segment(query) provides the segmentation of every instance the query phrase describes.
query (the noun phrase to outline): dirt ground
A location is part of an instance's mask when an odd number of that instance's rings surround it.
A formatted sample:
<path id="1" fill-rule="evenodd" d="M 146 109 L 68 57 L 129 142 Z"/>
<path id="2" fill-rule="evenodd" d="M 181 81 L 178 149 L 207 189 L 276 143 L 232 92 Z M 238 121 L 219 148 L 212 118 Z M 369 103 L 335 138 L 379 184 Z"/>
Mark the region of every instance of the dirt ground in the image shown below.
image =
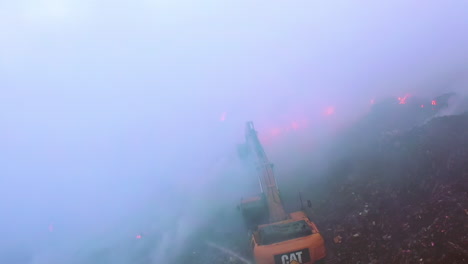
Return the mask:
<path id="1" fill-rule="evenodd" d="M 448 263 L 455 264 L 468 263 L 468 115 L 461 115 L 436 118 L 424 125 L 411 129 L 380 132 L 369 141 L 367 136 L 354 140 L 356 146 L 351 146 L 333 161 L 328 172 L 310 186 L 321 186 L 310 189 L 312 207 L 307 209 L 312 219 L 318 226 L 326 241 L 328 254 L 327 264 L 346 263 Z M 227 230 L 223 232 L 206 233 L 207 239 L 214 242 L 215 247 L 200 243 L 189 249 L 183 260 L 192 263 L 249 263 L 236 258 L 236 253 L 248 258 L 244 244 L 248 242 L 246 234 L 239 231 L 231 231 Z"/>
<path id="2" fill-rule="evenodd" d="M 437 118 L 421 127 L 405 132 L 384 134 L 374 146 L 366 149 L 365 153 L 357 153 L 345 162 L 337 162 L 335 171 L 322 180 L 321 185 L 325 191 L 316 195 L 315 204 L 311 212 L 327 242 L 331 263 L 468 263 L 468 115 Z"/>

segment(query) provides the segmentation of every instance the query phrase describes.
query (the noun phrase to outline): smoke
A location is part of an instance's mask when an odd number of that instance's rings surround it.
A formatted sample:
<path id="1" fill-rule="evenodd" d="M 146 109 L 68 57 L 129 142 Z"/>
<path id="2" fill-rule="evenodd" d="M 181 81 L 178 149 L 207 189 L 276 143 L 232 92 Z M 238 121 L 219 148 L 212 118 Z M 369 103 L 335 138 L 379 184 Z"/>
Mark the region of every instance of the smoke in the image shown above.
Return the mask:
<path id="1" fill-rule="evenodd" d="M 209 242 L 207 242 L 208 245 L 221 251 L 229 255 L 234 258 L 238 259 L 239 260 L 243 263 L 247 264 L 251 264 L 251 262 L 234 252 L 226 248 L 221 247 L 213 243 Z"/>
<path id="2" fill-rule="evenodd" d="M 466 97 L 466 79 L 468 38 L 463 34 L 468 27 L 466 15 L 467 3 L 462 1 L 427 1 L 422 4 L 405 1 L 365 2 L 358 5 L 344 1 L 329 2 L 303 1 L 285 4 L 268 1 L 134 1 L 126 3 L 121 1 L 21 0 L 0 3 L 0 174 L 0 234 L 0 263 L 65 263 L 135 263 L 135 258 L 154 263 L 173 257 L 194 243 L 192 237 L 220 214 L 234 208 L 239 199 L 259 192 L 255 182 L 251 180 L 237 160 L 236 145 L 243 142 L 244 122 L 250 120 L 254 122 L 271 160 L 277 165 L 278 181 L 288 191 L 308 177 L 302 167 L 326 167 L 327 143 L 371 108 L 371 101 L 408 94 L 431 97 L 453 90 Z M 447 114 L 463 111 L 455 101 Z M 235 226 L 238 220 L 234 218 L 225 226 Z"/>
<path id="3" fill-rule="evenodd" d="M 460 114 L 464 113 L 468 111 L 468 79 L 465 71 L 464 75 L 457 78 L 451 86 L 451 90 L 453 94 L 448 100 L 448 106 L 438 113 L 437 116 L 443 116 Z"/>

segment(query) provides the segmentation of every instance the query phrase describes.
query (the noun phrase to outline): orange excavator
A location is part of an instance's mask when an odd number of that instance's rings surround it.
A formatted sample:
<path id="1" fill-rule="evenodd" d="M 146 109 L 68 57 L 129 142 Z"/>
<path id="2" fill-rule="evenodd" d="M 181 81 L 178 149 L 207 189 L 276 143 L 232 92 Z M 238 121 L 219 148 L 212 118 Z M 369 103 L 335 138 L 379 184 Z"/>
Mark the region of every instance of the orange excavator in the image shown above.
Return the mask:
<path id="1" fill-rule="evenodd" d="M 270 163 L 258 138 L 252 122 L 247 122 L 246 131 L 246 140 L 245 144 L 240 145 L 239 152 L 244 159 L 251 162 L 255 169 L 260 184 L 261 194 L 250 198 L 242 199 L 239 208 L 242 213 L 245 222 L 248 229 L 251 234 L 250 247 L 254 259 L 257 264 L 302 264 L 323 263 L 326 253 L 324 241 L 316 226 L 308 217 L 304 211 L 299 211 L 290 213 L 286 213 L 281 200 L 280 194 L 273 171 L 273 164 Z"/>

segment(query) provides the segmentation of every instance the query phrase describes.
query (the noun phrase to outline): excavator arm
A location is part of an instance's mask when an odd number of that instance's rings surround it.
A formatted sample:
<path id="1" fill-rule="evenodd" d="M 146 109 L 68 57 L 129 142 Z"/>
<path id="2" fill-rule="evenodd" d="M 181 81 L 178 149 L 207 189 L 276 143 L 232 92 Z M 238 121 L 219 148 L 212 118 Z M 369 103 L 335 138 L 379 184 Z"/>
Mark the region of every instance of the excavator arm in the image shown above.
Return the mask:
<path id="1" fill-rule="evenodd" d="M 270 222 L 275 222 L 285 220 L 289 217 L 288 216 L 285 211 L 282 203 L 273 170 L 273 164 L 269 162 L 265 152 L 259 140 L 253 124 L 253 122 L 247 122 L 245 135 L 246 139 L 246 145 L 248 152 L 254 155 L 254 160 L 258 175 L 261 190 L 265 198 L 269 213 L 269 218 Z"/>

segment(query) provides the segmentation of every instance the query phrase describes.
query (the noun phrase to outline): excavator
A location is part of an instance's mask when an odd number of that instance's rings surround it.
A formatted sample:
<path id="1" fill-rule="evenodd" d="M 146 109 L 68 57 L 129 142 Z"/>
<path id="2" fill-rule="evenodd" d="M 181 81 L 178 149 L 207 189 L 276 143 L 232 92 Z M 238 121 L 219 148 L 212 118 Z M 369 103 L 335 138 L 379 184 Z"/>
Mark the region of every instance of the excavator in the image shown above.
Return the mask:
<path id="1" fill-rule="evenodd" d="M 284 208 L 273 170 L 273 164 L 269 162 L 265 152 L 257 136 L 257 132 L 254 127 L 253 122 L 247 122 L 245 135 L 246 143 L 239 145 L 239 153 L 243 160 L 248 162 L 258 176 L 261 193 L 256 196 L 242 199 L 238 207 L 242 214 L 246 226 L 249 231 L 250 243 L 250 251 L 256 264 L 301 264 L 324 263 L 326 252 L 323 238 L 316 226 L 309 218 L 303 210 L 287 214 Z"/>

